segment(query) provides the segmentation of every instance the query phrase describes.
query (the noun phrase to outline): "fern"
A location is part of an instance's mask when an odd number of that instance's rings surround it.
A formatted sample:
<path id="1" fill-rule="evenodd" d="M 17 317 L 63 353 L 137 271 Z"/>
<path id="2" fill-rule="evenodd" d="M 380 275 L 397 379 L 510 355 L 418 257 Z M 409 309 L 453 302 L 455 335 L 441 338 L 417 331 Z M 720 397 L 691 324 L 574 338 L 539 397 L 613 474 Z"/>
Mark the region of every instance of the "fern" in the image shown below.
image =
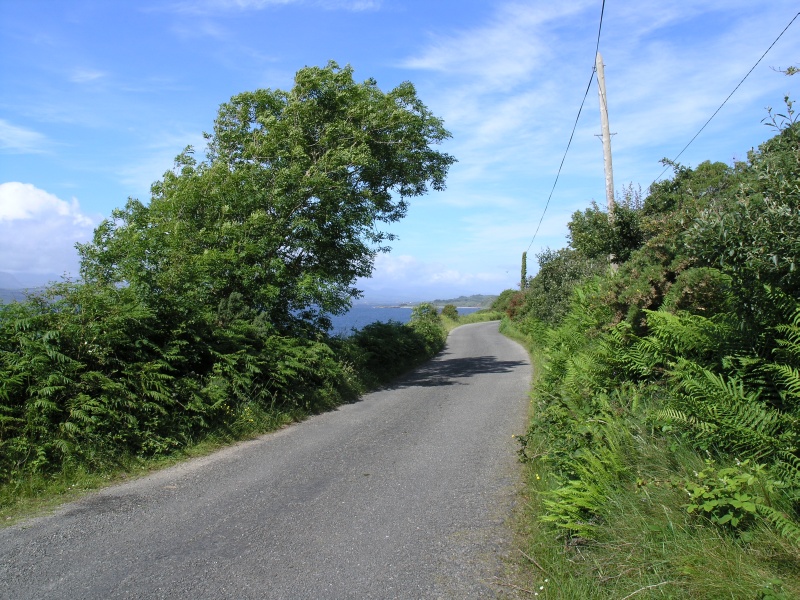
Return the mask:
<path id="1" fill-rule="evenodd" d="M 566 530 L 570 536 L 580 536 L 590 539 L 594 537 L 599 526 L 597 511 L 607 500 L 601 489 L 581 479 L 570 480 L 569 482 L 550 493 L 550 498 L 544 500 L 543 504 L 546 510 L 545 514 L 540 517 L 541 521 L 551 523 L 560 529 Z"/>
<path id="2" fill-rule="evenodd" d="M 796 412 L 800 411 L 800 308 L 791 315 L 790 322 L 776 327 L 776 333 L 782 337 L 776 340 L 776 347 L 773 354 L 782 362 L 775 362 L 764 365 L 763 370 L 767 375 L 772 377 L 781 388 L 780 395 L 781 403 L 789 410 Z"/>
<path id="3" fill-rule="evenodd" d="M 678 383 L 679 394 L 674 398 L 672 407 L 698 422 L 715 425 L 713 429 L 705 427 L 695 437 L 697 445 L 707 449 L 713 447 L 743 456 L 763 460 L 774 455 L 778 450 L 795 446 L 800 432 L 795 418 L 760 401 L 760 391 L 747 392 L 741 380 L 716 374 L 689 361 L 681 360 L 672 374 Z M 692 424 L 687 418 L 685 423 Z"/>
<path id="4" fill-rule="evenodd" d="M 718 428 L 716 424 L 706 421 L 701 421 L 698 417 L 673 408 L 668 408 L 656 411 L 656 418 L 662 421 L 674 423 L 680 423 L 688 428 L 697 431 L 700 435 L 713 434 Z"/>
<path id="5" fill-rule="evenodd" d="M 662 353 L 665 359 L 674 358 L 682 358 L 695 360 L 707 365 L 718 364 L 724 356 L 731 354 L 741 347 L 741 343 L 737 338 L 736 329 L 729 321 L 726 315 L 716 315 L 711 317 L 681 312 L 675 314 L 664 311 L 645 311 L 650 332 L 648 337 L 652 344 L 652 351 Z"/>
<path id="6" fill-rule="evenodd" d="M 628 465 L 630 461 L 628 454 L 633 452 L 632 435 L 612 413 L 607 413 L 586 423 L 587 446 L 574 453 L 573 457 L 564 462 L 563 468 L 570 472 L 565 483 L 547 494 L 548 498 L 543 501 L 547 512 L 540 519 L 566 531 L 571 536 L 579 536 L 591 539 L 595 537 L 598 527 L 604 520 L 604 515 L 609 508 L 609 500 L 628 479 L 630 471 Z"/>
<path id="7" fill-rule="evenodd" d="M 791 452 L 786 450 L 782 450 L 778 452 L 777 461 L 774 467 L 775 472 L 779 475 L 781 480 L 791 487 L 800 490 L 800 458 Z"/>
<path id="8" fill-rule="evenodd" d="M 756 509 L 759 514 L 772 524 L 781 536 L 794 542 L 800 542 L 800 525 L 786 514 L 771 507 L 764 504 L 757 504 Z"/>

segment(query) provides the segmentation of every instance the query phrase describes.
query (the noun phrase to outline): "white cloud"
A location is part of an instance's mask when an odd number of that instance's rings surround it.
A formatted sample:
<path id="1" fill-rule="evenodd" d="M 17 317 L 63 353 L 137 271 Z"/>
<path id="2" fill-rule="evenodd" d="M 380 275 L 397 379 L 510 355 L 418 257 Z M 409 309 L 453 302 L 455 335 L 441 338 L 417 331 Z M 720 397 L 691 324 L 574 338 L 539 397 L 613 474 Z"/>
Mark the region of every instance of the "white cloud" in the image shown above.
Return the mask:
<path id="1" fill-rule="evenodd" d="M 17 182 L 0 183 L 0 221 L 33 220 L 49 215 L 56 215 L 60 218 L 70 219 L 75 226 L 92 226 L 92 220 L 81 213 L 77 199 L 73 198 L 70 203 L 60 199 L 56 196 L 29 184 Z"/>
<path id="2" fill-rule="evenodd" d="M 513 86 L 529 78 L 536 69 L 548 67 L 546 59 L 553 53 L 550 44 L 553 36 L 548 34 L 544 26 L 551 21 L 572 15 L 583 9 L 588 2 L 583 1 L 532 7 L 528 4 L 509 4 L 502 7 L 494 19 L 486 26 L 443 38 L 433 38 L 428 48 L 416 56 L 406 60 L 402 66 L 412 69 L 431 70 L 446 74 L 468 75 L 473 78 L 471 86 L 488 89 L 498 85 Z"/>
<path id="3" fill-rule="evenodd" d="M 221 9 L 235 8 L 240 9 L 260 9 L 272 5 L 289 4 L 296 0 L 206 0 L 205 5 Z"/>
<path id="4" fill-rule="evenodd" d="M 70 76 L 70 81 L 77 83 L 86 83 L 98 80 L 106 76 L 106 73 L 92 69 L 79 68 L 74 70 Z"/>
<path id="5" fill-rule="evenodd" d="M 578 2 L 548 7 L 518 2 L 499 6 L 484 24 L 445 35 L 433 35 L 401 65 L 419 71 L 414 78 L 427 104 L 442 117 L 455 136 L 446 149 L 460 160 L 451 171 L 450 191 L 490 180 L 502 187 L 510 181 L 531 191 L 525 195 L 541 205 L 548 196 L 591 71 L 599 9 L 596 2 Z M 689 0 L 667 3 L 647 1 L 607 5 L 600 48 L 605 60 L 617 183 L 639 181 L 645 188 L 660 172 L 659 158 L 672 157 L 687 143 L 740 80 L 785 23 L 773 13 L 756 9 L 745 0 Z M 764 114 L 752 110 L 759 97 L 781 98 L 787 81 L 771 72 L 766 64 L 780 64 L 777 47 L 743 85 L 681 161 L 695 165 L 694 150 L 702 159 L 727 160 L 730 153 L 714 154 L 715 147 L 746 151 L 738 142 L 743 127 L 730 125 L 736 113 L 747 111 L 755 125 Z M 593 81 L 555 193 L 550 213 L 570 189 L 583 189 L 584 201 L 603 194 L 602 149 L 594 134 L 600 133 L 596 86 Z M 780 41 L 784 49 L 791 44 L 788 34 Z"/>
<path id="6" fill-rule="evenodd" d="M 622 3 L 609 11 L 607 6 L 607 15 L 620 24 L 619 29 L 625 32 L 625 37 L 630 43 L 637 45 L 644 39 L 664 29 L 676 24 L 690 22 L 705 14 L 716 12 L 727 13 L 736 10 L 754 8 L 753 0 L 682 0 L 678 2 L 665 2 L 661 0 L 637 0 L 636 2 Z"/>
<path id="7" fill-rule="evenodd" d="M 382 4 L 382 0 L 317 0 L 314 4 L 329 10 L 345 10 L 355 12 L 378 10 Z"/>
<path id="8" fill-rule="evenodd" d="M 445 36 L 431 36 L 426 46 L 402 63 L 403 67 L 420 71 L 420 88 L 433 111 L 444 116 L 446 126 L 453 131 L 454 136 L 449 149 L 460 161 L 454 168 L 452 181 L 506 181 L 511 177 L 518 177 L 522 165 L 542 173 L 544 167 L 557 160 L 552 141 L 553 137 L 566 140 L 569 132 L 561 133 L 575 113 L 591 64 L 580 64 L 584 48 L 591 54 L 592 44 L 584 39 L 566 40 L 560 37 L 560 29 L 566 23 L 582 21 L 589 9 L 594 10 L 595 2 L 574 2 L 545 6 L 526 3 L 510 3 L 499 6 L 485 24 Z M 425 80 L 425 71 L 434 73 Z"/>
<path id="9" fill-rule="evenodd" d="M 228 28 L 223 27 L 211 17 L 205 17 L 190 21 L 178 23 L 172 26 L 172 31 L 182 39 L 187 40 L 206 37 L 212 38 L 223 41 L 228 41 L 231 37 L 231 32 Z"/>
<path id="10" fill-rule="evenodd" d="M 168 5 L 166 8 L 175 12 L 204 14 L 212 12 L 221 12 L 233 10 L 259 10 L 271 6 L 290 4 L 298 0 L 187 0 Z"/>
<path id="11" fill-rule="evenodd" d="M 69 272 L 75 275 L 78 269 L 78 257 L 74 247 L 75 243 L 86 241 L 90 238 L 94 225 L 98 219 L 89 217 L 81 212 L 78 201 L 74 198 L 68 202 L 30 184 L 15 182 L 0 183 L 0 263 L 3 271 L 17 273 L 59 274 Z"/>
<path id="12" fill-rule="evenodd" d="M 412 255 L 402 255 L 382 254 L 377 257 L 373 276 L 369 279 L 360 280 L 358 284 L 365 292 L 365 296 L 369 299 L 386 298 L 399 301 L 431 299 L 451 295 L 482 293 L 495 293 L 509 285 L 510 277 L 502 270 L 468 270 L 440 263 L 422 261 Z"/>
<path id="13" fill-rule="evenodd" d="M 38 132 L 14 125 L 0 118 L 0 148 L 22 153 L 41 153 L 45 151 L 45 147 L 47 140 L 46 136 Z"/>

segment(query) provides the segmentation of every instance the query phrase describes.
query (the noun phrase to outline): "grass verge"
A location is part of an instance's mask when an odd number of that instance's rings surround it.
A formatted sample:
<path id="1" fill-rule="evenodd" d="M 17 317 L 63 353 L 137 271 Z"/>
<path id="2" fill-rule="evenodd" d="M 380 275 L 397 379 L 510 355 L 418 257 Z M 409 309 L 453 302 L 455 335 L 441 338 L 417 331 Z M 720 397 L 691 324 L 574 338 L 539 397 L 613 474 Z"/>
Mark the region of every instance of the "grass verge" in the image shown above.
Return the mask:
<path id="1" fill-rule="evenodd" d="M 589 459 L 575 460 L 596 460 L 596 489 L 591 497 L 593 520 L 564 527 L 565 520 L 549 520 L 553 514 L 564 516 L 568 505 L 581 498 L 576 489 L 565 486 L 565 473 L 556 472 L 548 456 L 552 436 L 570 433 L 545 431 L 532 426 L 523 442 L 525 487 L 515 520 L 517 550 L 508 569 L 516 578 L 509 588 L 515 597 L 560 600 L 626 600 L 630 598 L 787 600 L 800 597 L 800 547 L 766 526 L 757 523 L 744 532 L 722 527 L 687 510 L 687 490 L 680 483 L 703 469 L 707 461 L 679 439 L 654 429 L 647 415 L 653 408 L 643 403 L 632 409 L 609 413 L 603 431 L 615 441 Z M 532 411 L 547 399 L 536 398 L 536 378 L 545 366 L 545 351 L 527 334 L 505 320 L 500 331 L 527 346 L 535 366 Z M 603 478 L 606 467 L 617 475 L 612 484 Z M 592 535 L 581 535 L 581 526 Z M 531 414 L 533 425 L 537 415 Z"/>

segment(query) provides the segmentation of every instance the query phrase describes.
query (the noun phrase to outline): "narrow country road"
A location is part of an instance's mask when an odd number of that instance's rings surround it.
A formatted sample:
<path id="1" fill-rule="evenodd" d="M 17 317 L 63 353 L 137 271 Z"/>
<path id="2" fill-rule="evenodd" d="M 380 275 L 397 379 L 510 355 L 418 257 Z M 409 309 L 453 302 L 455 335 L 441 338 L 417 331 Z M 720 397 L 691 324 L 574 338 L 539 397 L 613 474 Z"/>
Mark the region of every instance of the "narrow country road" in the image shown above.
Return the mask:
<path id="1" fill-rule="evenodd" d="M 510 550 L 506 521 L 521 481 L 512 434 L 524 432 L 531 370 L 525 350 L 499 334 L 497 322 L 462 326 L 451 333 L 446 350 L 414 372 L 355 403 L 282 430 L 132 482 L 110 488 L 63 507 L 54 514 L 0 530 L 0 599 L 106 599 L 110 598 L 229 599 L 456 599 L 496 597 L 503 590 L 492 582 L 503 572 L 500 556 Z"/>

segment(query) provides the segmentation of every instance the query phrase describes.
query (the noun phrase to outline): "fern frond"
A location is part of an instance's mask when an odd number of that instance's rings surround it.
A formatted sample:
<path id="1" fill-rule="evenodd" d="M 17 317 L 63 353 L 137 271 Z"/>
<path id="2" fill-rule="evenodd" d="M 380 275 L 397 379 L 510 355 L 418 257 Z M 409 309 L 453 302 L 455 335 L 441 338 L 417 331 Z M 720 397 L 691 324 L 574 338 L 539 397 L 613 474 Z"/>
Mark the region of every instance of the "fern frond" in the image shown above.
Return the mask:
<path id="1" fill-rule="evenodd" d="M 715 425 L 714 434 L 697 440 L 701 447 L 707 448 L 712 445 L 746 458 L 766 459 L 787 446 L 798 434 L 797 420 L 791 415 L 778 410 L 760 398 L 760 390 L 748 391 L 742 380 L 736 377 L 726 377 L 703 368 L 688 361 L 681 361 L 673 375 L 678 385 L 679 395 L 674 398 L 672 407 L 687 416 L 702 422 L 709 422 Z M 693 421 L 686 419 L 688 425 L 693 425 Z"/>
<path id="2" fill-rule="evenodd" d="M 788 451 L 782 450 L 777 453 L 778 460 L 774 468 L 776 472 L 786 484 L 796 488 L 800 488 L 800 458 Z"/>
<path id="3" fill-rule="evenodd" d="M 658 341 L 665 352 L 678 356 L 693 356 L 715 354 L 719 354 L 721 349 L 727 347 L 727 342 L 731 335 L 731 326 L 723 320 L 705 317 L 697 314 L 681 313 L 672 313 L 664 311 L 646 311 L 651 338 Z"/>
<path id="4" fill-rule="evenodd" d="M 74 434 L 79 433 L 80 429 L 74 422 L 70 421 L 66 421 L 62 423 L 61 422 L 60 427 L 61 431 L 65 433 Z"/>
<path id="5" fill-rule="evenodd" d="M 755 507 L 758 513 L 775 527 L 782 537 L 795 543 L 800 542 L 800 526 L 787 515 L 767 505 L 758 503 Z"/>
<path id="6" fill-rule="evenodd" d="M 715 432 L 719 426 L 713 423 L 701 420 L 697 417 L 672 408 L 667 408 L 656 412 L 656 418 L 661 421 L 681 423 L 699 431 L 700 433 L 709 434 Z"/>

